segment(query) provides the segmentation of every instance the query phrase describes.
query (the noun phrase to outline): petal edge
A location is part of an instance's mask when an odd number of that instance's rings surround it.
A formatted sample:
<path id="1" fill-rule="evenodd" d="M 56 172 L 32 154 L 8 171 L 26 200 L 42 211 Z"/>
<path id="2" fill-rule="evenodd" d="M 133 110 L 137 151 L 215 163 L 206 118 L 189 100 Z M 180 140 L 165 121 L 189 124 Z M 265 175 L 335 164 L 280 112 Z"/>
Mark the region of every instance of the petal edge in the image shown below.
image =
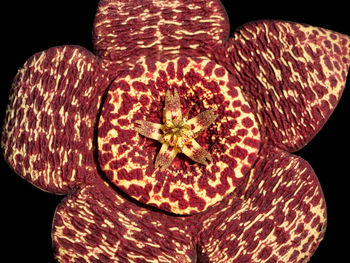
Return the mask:
<path id="1" fill-rule="evenodd" d="M 13 82 L 2 133 L 1 144 L 5 159 L 17 174 L 41 189 L 52 193 L 65 194 L 85 180 L 93 179 L 96 167 L 92 154 L 94 127 L 101 97 L 108 84 L 108 78 L 95 56 L 84 48 L 77 46 L 62 46 L 52 48 L 34 55 L 30 58 L 18 72 Z"/>
<path id="2" fill-rule="evenodd" d="M 263 132 L 267 141 L 283 149 L 291 152 L 299 150 L 309 142 L 323 126 L 335 108 L 342 94 L 350 64 L 350 37 L 330 30 L 291 22 L 267 20 L 248 23 L 237 30 L 222 52 L 217 52 L 216 57 L 234 76 L 237 82 L 241 83 L 244 88 L 245 93 L 256 112 Z"/>

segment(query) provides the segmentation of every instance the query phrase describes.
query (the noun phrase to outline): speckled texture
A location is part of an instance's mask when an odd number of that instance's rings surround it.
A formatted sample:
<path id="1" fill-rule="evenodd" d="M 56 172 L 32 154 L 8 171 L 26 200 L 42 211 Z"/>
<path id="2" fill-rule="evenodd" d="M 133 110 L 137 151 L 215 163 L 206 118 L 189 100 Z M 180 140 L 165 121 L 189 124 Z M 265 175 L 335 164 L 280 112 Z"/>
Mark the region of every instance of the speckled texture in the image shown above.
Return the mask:
<path id="1" fill-rule="evenodd" d="M 145 63 L 140 64 L 124 76 L 115 80 L 111 86 L 104 104 L 99 123 L 98 141 L 99 155 L 99 161 L 102 169 L 110 180 L 128 194 L 143 202 L 177 214 L 188 214 L 203 211 L 209 206 L 221 200 L 235 189 L 243 177 L 255 162 L 260 145 L 260 135 L 255 118 L 241 92 L 241 87 L 235 85 L 227 71 L 222 67 L 209 60 L 196 61 L 182 57 L 178 59 L 155 64 L 156 71 L 151 71 Z M 174 88 L 178 90 L 181 103 L 185 109 L 190 109 L 190 118 L 211 107 L 218 116 L 212 125 L 202 133 L 195 141 L 211 154 L 212 162 L 206 166 L 195 163 L 184 155 L 178 155 L 167 170 L 163 171 L 155 168 L 155 157 L 159 150 L 160 144 L 139 135 L 134 128 L 136 120 L 145 120 L 161 124 L 165 92 Z M 140 71 L 137 75 L 133 72 L 137 67 Z"/>
<path id="2" fill-rule="evenodd" d="M 281 148 L 292 152 L 301 148 L 311 140 L 322 127 L 336 106 L 345 86 L 346 78 L 350 64 L 350 40 L 348 36 L 339 34 L 333 31 L 307 25 L 303 25 L 291 22 L 277 21 L 262 21 L 249 23 L 239 28 L 221 50 L 214 54 L 218 61 L 226 66 L 237 82 L 241 83 L 246 95 L 257 114 L 265 140 Z"/>
<path id="3" fill-rule="evenodd" d="M 289 153 L 302 147 L 309 142 L 322 127 L 336 106 L 344 87 L 350 59 L 349 37 L 329 30 L 285 21 L 261 21 L 249 23 L 237 29 L 232 38 L 227 39 L 228 30 L 227 17 L 219 1 L 111 1 L 100 1 L 94 27 L 94 43 L 96 55 L 78 46 L 55 47 L 36 54 L 27 61 L 14 80 L 10 95 L 1 141 L 5 159 L 18 175 L 45 191 L 68 195 L 57 208 L 52 231 L 55 258 L 63 262 L 307 262 L 323 238 L 326 224 L 326 206 L 320 185 L 310 165 L 300 158 Z M 189 113 L 195 115 L 211 106 L 225 114 L 227 105 L 240 108 L 241 116 L 229 116 L 237 121 L 243 114 L 249 114 L 249 119 L 243 118 L 239 122 L 262 140 L 252 141 L 229 154 L 236 159 L 245 156 L 246 146 L 256 148 L 247 168 L 241 173 L 238 181 L 227 189 L 214 188 L 224 193 L 195 211 L 189 209 L 185 212 L 195 214 L 183 216 L 176 192 L 167 196 L 165 186 L 159 203 L 152 203 L 119 184 L 114 177 L 120 167 L 114 167 L 108 172 L 98 151 L 109 152 L 108 143 L 136 154 L 125 158 L 129 166 L 140 165 L 141 158 L 148 159 L 148 169 L 138 169 L 137 176 L 153 172 L 151 159 L 156 157 L 157 143 L 132 131 L 125 132 L 122 128 L 130 125 L 129 118 L 136 120 L 144 119 L 160 123 L 162 106 L 169 83 L 177 85 L 183 107 L 187 108 L 192 100 L 197 105 Z M 224 143 L 213 152 L 208 144 L 220 144 L 220 139 L 249 136 L 218 117 L 197 142 L 210 150 L 215 162 L 225 162 L 226 148 L 235 148 L 240 142 L 234 140 Z M 186 172 L 187 167 L 201 167 L 178 155 L 164 175 L 164 181 L 171 181 L 171 172 Z M 103 128 L 111 109 L 115 108 L 126 118 L 118 117 L 112 128 Z M 203 79 L 210 75 L 214 85 L 196 79 L 193 75 L 186 80 L 188 63 Z M 224 89 L 228 79 L 240 97 L 241 105 Z M 204 198 L 208 197 L 210 182 L 203 180 Z M 104 132 L 115 129 L 119 136 L 107 138 Z M 204 178 L 206 168 L 197 169 L 199 178 Z M 190 87 L 182 86 L 182 78 Z M 135 182 L 143 185 L 143 181 L 136 178 Z M 181 190 L 187 188 L 184 184 L 177 187 Z M 159 205 L 168 198 L 168 205 Z M 152 85 L 144 87 L 143 80 Z M 101 145 L 97 137 L 105 139 Z M 147 145 L 149 150 L 139 151 Z M 228 136 L 225 131 L 235 133 Z"/>
<path id="4" fill-rule="evenodd" d="M 4 156 L 7 161 L 19 175 L 43 190 L 54 193 L 67 194 L 79 184 L 95 180 L 95 173 L 96 165 L 93 159 L 93 153 L 94 145 L 93 138 L 97 115 L 102 95 L 109 82 L 109 76 L 101 66 L 99 59 L 82 47 L 74 46 L 67 46 L 63 47 L 53 48 L 36 54 L 30 58 L 18 72 L 13 82 L 6 114 L 5 123 L 1 140 Z"/>
<path id="5" fill-rule="evenodd" d="M 269 146 L 264 146 L 254 168 L 234 196 L 207 210 L 203 216 L 202 229 L 199 233 L 200 258 L 213 262 L 306 262 L 316 249 L 318 243 L 322 240 L 326 227 L 326 208 L 322 190 L 312 168 L 305 160 L 276 148 Z"/>

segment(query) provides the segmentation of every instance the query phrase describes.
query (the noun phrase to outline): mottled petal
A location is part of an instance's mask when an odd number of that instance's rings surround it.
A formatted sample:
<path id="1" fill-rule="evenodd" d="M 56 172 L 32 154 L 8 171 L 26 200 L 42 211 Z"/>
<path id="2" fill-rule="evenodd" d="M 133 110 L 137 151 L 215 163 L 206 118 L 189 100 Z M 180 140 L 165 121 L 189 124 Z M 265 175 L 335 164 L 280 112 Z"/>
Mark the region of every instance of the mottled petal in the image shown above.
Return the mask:
<path id="1" fill-rule="evenodd" d="M 326 29 L 289 22 L 277 21 L 260 21 L 247 24 L 240 28 L 229 42 L 224 53 L 218 52 L 217 59 L 223 63 L 234 76 L 237 82 L 241 83 L 247 97 L 257 113 L 258 119 L 265 134 L 265 139 L 277 146 L 288 151 L 296 151 L 308 143 L 322 127 L 333 111 L 336 106 L 344 88 L 350 62 L 350 37 Z"/>
<path id="2" fill-rule="evenodd" d="M 184 219 L 171 216 L 140 207 L 116 194 L 115 190 L 100 182 L 92 186 L 86 186 L 72 196 L 68 197 L 58 206 L 54 219 L 52 233 L 54 251 L 56 259 L 60 262 L 135 262 L 158 262 L 162 263 L 169 262 L 194 262 L 196 256 L 194 243 L 188 227 Z"/>
<path id="3" fill-rule="evenodd" d="M 142 120 L 138 120 L 134 122 L 139 126 L 135 128 L 136 131 L 142 135 L 148 138 L 154 139 L 159 141 L 162 137 L 162 129 L 164 125 Z"/>
<path id="4" fill-rule="evenodd" d="M 99 2 L 98 11 L 95 18 L 94 29 L 94 46 L 98 55 L 104 58 L 117 63 L 123 63 L 128 62 L 132 64 L 142 56 L 146 56 L 153 59 L 182 55 L 205 56 L 207 52 L 208 48 L 222 42 L 227 39 L 229 31 L 228 17 L 220 1 L 214 0 L 185 1 L 151 0 L 133 1 L 127 0 L 103 0 Z"/>
<path id="5" fill-rule="evenodd" d="M 155 168 L 161 167 L 160 168 L 160 170 L 163 171 L 168 168 L 174 159 L 177 153 L 178 153 L 176 149 L 175 148 L 170 146 L 166 143 L 164 143 L 161 148 L 156 158 L 155 163 Z"/>
<path id="6" fill-rule="evenodd" d="M 179 95 L 177 90 L 175 88 L 173 96 L 168 89 L 166 92 L 165 99 L 165 103 L 163 115 L 163 119 L 164 123 L 167 122 L 171 122 L 174 120 L 181 120 L 182 118 L 181 105 Z"/>
<path id="7" fill-rule="evenodd" d="M 205 212 L 203 223 L 203 230 L 200 234 L 199 259 L 205 262 L 258 262 L 262 263 L 273 262 L 308 262 L 322 239 L 326 228 L 326 207 L 323 194 L 317 178 L 309 164 L 301 158 L 274 148 L 269 148 L 263 151 L 254 168 L 245 182 L 233 195 Z M 190 220 L 200 221 L 194 218 Z"/>
<path id="8" fill-rule="evenodd" d="M 5 159 L 15 171 L 19 175 L 43 190 L 55 193 L 66 193 L 74 186 L 84 181 L 93 179 L 96 165 L 93 159 L 93 143 L 94 129 L 102 94 L 108 85 L 108 78 L 93 54 L 83 48 L 75 46 L 66 46 L 49 49 L 36 54 L 30 58 L 18 72 L 13 82 L 6 114 L 1 141 Z"/>
<path id="9" fill-rule="evenodd" d="M 208 127 L 215 121 L 218 116 L 217 114 L 213 114 L 214 110 L 215 109 L 210 109 L 200 113 L 196 116 L 192 118 L 185 123 L 191 127 L 195 127 L 191 130 L 195 133 L 199 133 L 204 130 Z"/>
<path id="10" fill-rule="evenodd" d="M 183 153 L 191 159 L 196 162 L 200 163 L 204 165 L 208 165 L 208 161 L 212 162 L 212 159 L 209 153 L 203 148 L 202 148 L 194 139 L 190 145 L 185 145 L 182 150 L 182 154 Z"/>

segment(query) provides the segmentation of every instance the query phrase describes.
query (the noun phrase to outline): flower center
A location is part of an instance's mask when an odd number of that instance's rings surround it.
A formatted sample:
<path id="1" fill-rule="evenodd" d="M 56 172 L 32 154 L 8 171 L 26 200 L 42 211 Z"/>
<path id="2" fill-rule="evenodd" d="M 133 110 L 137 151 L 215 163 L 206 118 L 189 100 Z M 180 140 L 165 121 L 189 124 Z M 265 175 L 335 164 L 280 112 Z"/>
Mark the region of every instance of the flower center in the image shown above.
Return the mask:
<path id="1" fill-rule="evenodd" d="M 186 118 L 180 119 L 181 118 L 176 118 L 172 121 L 166 121 L 164 126 L 162 130 L 163 130 L 164 134 L 159 142 L 164 143 L 168 143 L 170 146 L 175 147 L 176 151 L 182 152 L 183 147 L 186 145 L 191 145 L 193 140 L 196 136 L 197 135 L 193 132 L 188 124 L 186 124 Z"/>
<path id="2" fill-rule="evenodd" d="M 195 138 L 205 129 L 214 122 L 218 115 L 213 114 L 214 109 L 207 110 L 188 120 L 189 109 L 184 117 L 182 115 L 180 100 L 177 90 L 175 88 L 173 96 L 168 90 L 166 93 L 165 100 L 165 104 L 163 112 L 163 124 L 154 123 L 142 120 L 134 122 L 139 125 L 136 129 L 137 132 L 146 137 L 160 141 L 162 145 L 161 149 L 156 158 L 155 167 L 159 167 L 162 171 L 169 167 L 175 157 L 179 153 L 183 153 L 194 161 L 208 166 L 208 161 L 212 161 L 210 154 L 195 141 Z"/>

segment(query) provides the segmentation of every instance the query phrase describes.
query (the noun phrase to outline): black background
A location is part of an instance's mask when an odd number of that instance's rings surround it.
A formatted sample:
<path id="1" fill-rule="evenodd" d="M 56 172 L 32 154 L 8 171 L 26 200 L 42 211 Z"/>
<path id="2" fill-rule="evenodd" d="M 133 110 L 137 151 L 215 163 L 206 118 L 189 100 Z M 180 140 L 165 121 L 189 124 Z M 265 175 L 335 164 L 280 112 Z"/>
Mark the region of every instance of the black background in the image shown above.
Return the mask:
<path id="1" fill-rule="evenodd" d="M 47 1 L 41 0 L 34 1 L 5 1 L 2 5 L 1 50 L 2 54 L 1 65 L 1 85 L 0 123 L 2 127 L 10 86 L 18 68 L 22 66 L 26 59 L 35 53 L 53 46 L 69 44 L 80 45 L 92 51 L 91 35 L 94 16 L 98 1 L 74 0 Z M 304 148 L 296 154 L 301 156 L 311 164 L 319 178 L 326 198 L 328 209 L 328 227 L 324 240 L 310 262 L 314 263 L 323 262 L 343 262 L 347 255 L 348 240 L 342 238 L 349 237 L 348 212 L 349 204 L 348 165 L 350 138 L 349 140 L 350 129 L 348 124 L 350 109 L 350 88 L 348 83 L 338 106 L 321 132 Z M 8 262 L 54 262 L 52 254 L 51 241 L 51 226 L 55 208 L 63 197 L 49 194 L 41 191 L 14 174 L 1 157 L 0 161 L 1 207 L 1 225 L 2 257 L 8 258 Z M 308 2 L 301 3 L 282 1 L 278 4 L 272 4 L 264 2 L 257 5 L 249 1 L 235 3 L 235 1 L 224 1 L 231 24 L 231 33 L 237 26 L 253 20 L 268 19 L 278 19 L 305 23 L 330 29 L 350 35 L 350 23 L 347 14 L 348 7 L 334 0 L 326 4 L 312 5 Z"/>

